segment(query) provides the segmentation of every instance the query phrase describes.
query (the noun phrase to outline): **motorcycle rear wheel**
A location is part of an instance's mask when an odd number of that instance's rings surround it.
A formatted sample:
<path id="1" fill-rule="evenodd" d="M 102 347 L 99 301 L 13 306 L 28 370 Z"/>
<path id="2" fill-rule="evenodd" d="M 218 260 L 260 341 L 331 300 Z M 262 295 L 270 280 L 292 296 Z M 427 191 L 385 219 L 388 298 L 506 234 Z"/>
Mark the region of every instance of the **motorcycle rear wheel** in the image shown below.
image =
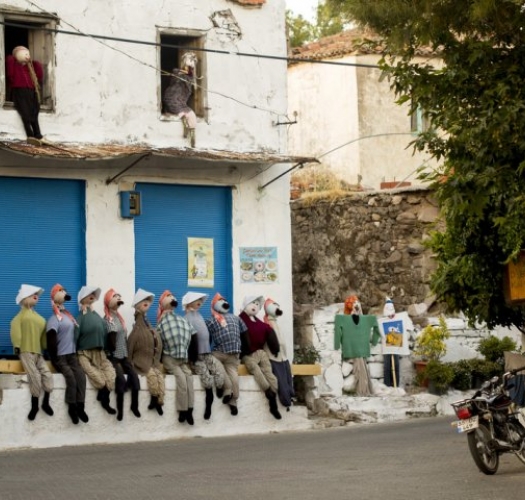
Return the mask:
<path id="1" fill-rule="evenodd" d="M 489 430 L 486 425 L 480 423 L 478 428 L 467 434 L 469 449 L 474 461 L 480 471 L 487 475 L 492 475 L 497 472 L 499 465 L 499 456 L 497 452 L 490 450 L 488 444 L 491 439 L 491 435 Z"/>

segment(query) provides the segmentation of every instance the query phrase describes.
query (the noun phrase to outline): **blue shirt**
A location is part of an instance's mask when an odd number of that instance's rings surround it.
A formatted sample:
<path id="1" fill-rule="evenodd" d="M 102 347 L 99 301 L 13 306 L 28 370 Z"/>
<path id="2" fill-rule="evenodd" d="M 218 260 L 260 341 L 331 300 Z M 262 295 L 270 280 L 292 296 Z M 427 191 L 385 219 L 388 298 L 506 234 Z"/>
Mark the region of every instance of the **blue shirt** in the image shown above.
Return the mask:
<path id="1" fill-rule="evenodd" d="M 240 335 L 247 331 L 246 324 L 237 316 L 229 313 L 224 315 L 227 324 L 226 327 L 222 327 L 218 321 L 213 317 L 205 322 L 210 333 L 211 339 L 214 346 L 212 350 L 222 352 L 227 354 L 240 353 L 241 349 L 241 344 Z"/>
<path id="2" fill-rule="evenodd" d="M 76 352 L 75 323 L 65 314 L 62 314 L 62 318 L 60 322 L 54 313 L 48 320 L 46 326 L 46 331 L 55 330 L 57 337 L 57 355 L 61 356 L 74 353 Z"/>

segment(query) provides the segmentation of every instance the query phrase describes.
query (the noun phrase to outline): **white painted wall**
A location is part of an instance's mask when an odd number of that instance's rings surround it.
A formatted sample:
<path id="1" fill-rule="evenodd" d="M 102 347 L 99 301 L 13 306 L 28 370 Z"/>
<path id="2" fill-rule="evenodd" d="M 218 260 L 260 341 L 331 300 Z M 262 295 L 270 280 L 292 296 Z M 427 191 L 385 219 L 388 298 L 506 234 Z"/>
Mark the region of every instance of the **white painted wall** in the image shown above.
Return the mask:
<path id="1" fill-rule="evenodd" d="M 0 450 L 24 448 L 51 448 L 69 445 L 124 443 L 198 437 L 205 437 L 283 432 L 288 430 L 304 430 L 312 428 L 313 422 L 308 420 L 306 406 L 292 406 L 289 413 L 279 404 L 282 420 L 276 420 L 269 412 L 267 400 L 251 376 L 240 376 L 239 414 L 235 417 L 230 415 L 229 408 L 216 398 L 212 407 L 212 418 L 206 422 L 203 418 L 205 394 L 200 385 L 199 378 L 194 376 L 195 395 L 194 426 L 178 423 L 175 405 L 175 381 L 173 375 L 166 376 L 166 393 L 163 416 L 159 416 L 156 411 L 147 409 L 150 398 L 145 378 L 140 376 L 141 387 L 139 402 L 140 418 L 136 418 L 129 409 L 131 395 L 125 394 L 123 420 L 119 423 L 114 415 L 107 414 L 96 400 L 96 392 L 89 383 L 86 398 L 86 412 L 90 418 L 88 423 L 72 424 L 67 412 L 67 406 L 64 401 L 65 384 L 62 375 L 54 374 L 54 389 L 49 400 L 55 415 L 49 416 L 40 410 L 33 422 L 27 420 L 31 397 L 28 387 L 26 375 L 5 375 L 0 375 Z M 111 396 L 111 405 L 115 408 L 115 397 L 114 392 Z"/>
<path id="2" fill-rule="evenodd" d="M 42 132 L 50 140 L 60 142 L 122 143 L 139 142 L 161 147 L 186 147 L 188 142 L 182 136 L 182 124 L 177 120 L 161 119 L 158 100 L 158 51 L 156 47 L 111 41 L 99 42 L 92 38 L 57 34 L 55 47 L 56 63 L 56 111 L 40 114 Z M 151 42 L 157 42 L 157 28 L 178 28 L 207 31 L 206 49 L 286 56 L 284 18 L 285 1 L 279 0 L 268 2 L 260 8 L 244 7 L 226 0 L 121 0 L 109 2 L 105 0 L 78 0 L 74 2 L 47 0 L 43 6 L 49 12 L 56 13 L 60 19 L 59 29 L 74 31 L 71 24 L 81 32 Z M 202 149 L 223 149 L 251 151 L 264 149 L 285 152 L 285 128 L 272 126 L 278 115 L 269 112 L 286 114 L 286 62 L 227 54 L 207 53 L 208 122 L 199 119 L 196 132 L 197 146 Z M 225 31 L 212 25 L 210 17 L 214 12 L 230 8 L 242 31 L 242 38 L 231 39 Z M 24 139 L 25 135 L 16 111 L 4 108 L 1 112 L 4 139 Z M 24 0 L 11 0 L 8 6 L 39 13 L 38 9 Z M 249 105 L 241 105 L 236 100 Z"/>
<path id="3" fill-rule="evenodd" d="M 288 108 L 290 117 L 297 111 L 298 123 L 289 128 L 289 153 L 318 156 L 340 146 L 344 146 L 321 158 L 321 167 L 327 168 L 341 179 L 351 184 L 357 184 L 360 175 L 362 187 L 369 189 L 379 189 L 381 181 L 401 181 L 405 179 L 414 184 L 418 183 L 415 170 L 427 160 L 427 156 L 419 153 L 414 155 L 409 143 L 416 137 L 411 132 L 407 106 L 400 106 L 395 103 L 395 96 L 390 89 L 388 80 L 379 81 L 380 69 L 346 66 L 333 66 L 308 63 L 292 64 L 288 71 Z M 333 61 L 376 65 L 379 58 L 373 55 L 361 56 L 346 55 Z"/>
<path id="4" fill-rule="evenodd" d="M 223 175 L 211 182 L 210 170 L 204 169 L 165 172 L 161 174 L 147 175 L 151 171 L 156 171 L 154 158 L 141 170 L 131 171 L 116 182 L 106 185 L 106 180 L 110 173 L 106 170 L 82 170 L 82 163 L 72 163 L 70 168 L 52 169 L 8 168 L 0 167 L 0 176 L 77 178 L 86 179 L 86 276 L 88 284 L 101 287 L 103 295 L 110 287 L 119 290 L 125 303 L 121 311 L 128 325 L 133 325 L 133 311 L 131 305 L 135 290 L 134 222 L 120 217 L 118 189 L 119 183 L 129 189 L 130 183 L 139 182 L 216 185 L 233 185 L 232 200 L 233 313 L 239 314 L 244 297 L 248 295 L 262 295 L 266 298 L 270 297 L 282 306 L 284 314 L 279 320 L 281 333 L 286 341 L 288 354 L 291 360 L 293 351 L 293 304 L 291 270 L 291 237 L 289 195 L 289 175 L 284 176 L 261 191 L 257 188 L 283 172 L 288 165 L 276 165 L 257 176 L 258 168 L 243 166 L 229 175 Z M 279 282 L 265 284 L 245 283 L 241 281 L 239 266 L 239 247 L 267 246 L 278 247 Z M 94 308 L 103 315 L 103 301 L 99 299 Z M 71 291 L 75 304 L 71 303 L 70 309 L 75 310 L 77 291 Z M 210 307 L 209 301 L 204 307 Z"/>

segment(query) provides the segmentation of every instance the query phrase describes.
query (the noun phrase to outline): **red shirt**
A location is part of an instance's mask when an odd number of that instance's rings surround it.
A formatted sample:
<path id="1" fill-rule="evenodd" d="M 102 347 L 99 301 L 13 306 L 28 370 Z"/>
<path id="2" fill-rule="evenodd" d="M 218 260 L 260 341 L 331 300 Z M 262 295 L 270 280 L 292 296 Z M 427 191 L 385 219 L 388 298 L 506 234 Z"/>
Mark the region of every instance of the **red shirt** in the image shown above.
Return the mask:
<path id="1" fill-rule="evenodd" d="M 11 54 L 6 59 L 6 69 L 8 81 L 11 88 L 35 88 L 29 72 L 28 66 L 20 64 Z M 43 69 L 41 64 L 37 61 L 33 61 L 33 66 L 39 83 L 41 84 L 43 79 Z"/>
<path id="2" fill-rule="evenodd" d="M 238 315 L 244 322 L 248 328 L 248 332 L 250 344 L 250 349 L 252 353 L 258 350 L 262 349 L 267 341 L 271 331 L 271 327 L 267 324 L 255 317 L 255 322 L 251 320 L 249 316 L 244 312 L 243 312 Z"/>

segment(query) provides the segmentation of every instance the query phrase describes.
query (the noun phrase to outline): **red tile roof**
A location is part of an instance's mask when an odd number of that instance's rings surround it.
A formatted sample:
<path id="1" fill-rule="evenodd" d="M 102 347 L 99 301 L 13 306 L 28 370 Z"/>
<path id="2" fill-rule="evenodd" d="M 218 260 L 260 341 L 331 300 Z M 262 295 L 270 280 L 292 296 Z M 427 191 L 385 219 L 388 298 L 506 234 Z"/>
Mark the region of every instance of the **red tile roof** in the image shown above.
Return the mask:
<path id="1" fill-rule="evenodd" d="M 354 28 L 334 35 L 322 38 L 314 42 L 298 47 L 292 48 L 291 53 L 291 58 L 304 59 L 312 59 L 317 60 L 341 57 L 348 55 L 360 55 L 373 54 L 382 55 L 384 48 L 383 44 L 376 45 L 366 41 L 379 41 L 380 37 L 371 31 L 358 28 Z M 431 55 L 433 52 L 430 47 L 421 47 L 415 52 L 419 55 Z"/>

